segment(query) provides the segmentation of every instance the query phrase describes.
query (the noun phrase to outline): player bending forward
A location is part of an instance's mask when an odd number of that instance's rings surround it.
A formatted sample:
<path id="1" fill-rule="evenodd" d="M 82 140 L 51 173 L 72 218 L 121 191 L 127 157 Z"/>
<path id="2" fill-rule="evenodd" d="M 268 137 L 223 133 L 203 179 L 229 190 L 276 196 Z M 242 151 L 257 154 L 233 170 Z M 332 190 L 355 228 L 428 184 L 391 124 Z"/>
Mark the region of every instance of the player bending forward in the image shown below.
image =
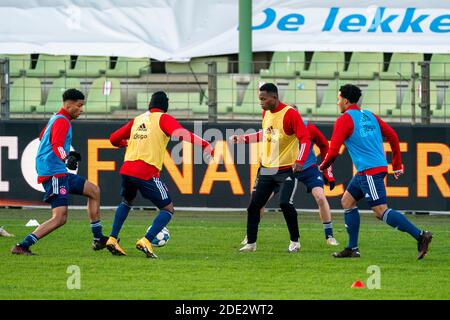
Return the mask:
<path id="1" fill-rule="evenodd" d="M 176 119 L 167 114 L 169 100 L 165 92 L 159 91 L 152 95 L 148 111 L 138 116 L 110 135 L 110 142 L 117 147 L 127 147 L 124 162 L 120 170 L 122 181 L 121 195 L 123 200 L 116 210 L 112 231 L 106 245 L 108 250 L 114 255 L 126 255 L 125 251 L 121 248 L 118 242 L 118 236 L 124 222 L 128 215 L 138 190 L 144 198 L 153 202 L 160 210 L 144 237 L 137 241 L 136 248 L 144 252 L 148 258 L 157 258 L 151 243 L 158 233 L 169 223 L 174 213 L 174 207 L 166 185 L 160 178 L 160 171 L 163 165 L 163 160 L 166 148 L 171 136 L 176 136 L 204 148 L 204 155 L 210 159 L 213 155 L 213 150 L 210 144 L 181 126 Z"/>

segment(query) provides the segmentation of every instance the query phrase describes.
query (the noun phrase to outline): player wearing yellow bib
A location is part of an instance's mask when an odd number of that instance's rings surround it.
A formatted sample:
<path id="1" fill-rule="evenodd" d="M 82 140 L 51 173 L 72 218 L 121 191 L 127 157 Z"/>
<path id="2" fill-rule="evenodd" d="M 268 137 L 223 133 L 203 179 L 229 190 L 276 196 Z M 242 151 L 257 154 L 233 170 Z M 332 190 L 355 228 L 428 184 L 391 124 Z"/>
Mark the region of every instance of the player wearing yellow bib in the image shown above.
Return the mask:
<path id="1" fill-rule="evenodd" d="M 296 190 L 289 184 L 283 182 L 288 181 L 295 181 L 294 173 L 302 170 L 309 153 L 311 143 L 309 134 L 299 113 L 293 108 L 279 101 L 277 87 L 271 83 L 267 83 L 259 88 L 259 98 L 263 113 L 262 130 L 254 136 L 256 141 L 262 141 L 261 167 L 257 184 L 248 207 L 247 230 L 247 244 L 239 250 L 243 252 L 251 252 L 256 250 L 257 233 L 260 220 L 260 211 L 266 204 L 275 189 L 280 186 L 280 206 L 287 224 L 290 235 L 289 252 L 296 252 L 300 249 L 297 212 L 292 202 Z M 252 137 L 247 136 L 250 140 Z"/>
<path id="2" fill-rule="evenodd" d="M 160 178 L 160 170 L 162 169 L 165 151 L 171 136 L 177 136 L 194 144 L 202 146 L 207 156 L 213 156 L 213 150 L 209 143 L 181 126 L 176 119 L 167 114 L 169 100 L 165 92 L 160 91 L 154 93 L 149 104 L 149 110 L 132 120 L 124 126 L 110 135 L 110 142 L 116 147 L 127 147 L 124 163 L 119 171 L 122 176 L 122 186 L 121 195 L 123 200 L 116 210 L 112 231 L 106 247 L 114 255 L 126 255 L 125 251 L 118 245 L 118 235 L 135 199 L 138 189 L 143 197 L 153 202 L 160 210 L 147 232 L 136 244 L 136 248 L 144 252 L 148 258 L 156 258 L 151 242 L 156 236 L 170 221 L 174 213 L 174 207 L 166 185 Z"/>

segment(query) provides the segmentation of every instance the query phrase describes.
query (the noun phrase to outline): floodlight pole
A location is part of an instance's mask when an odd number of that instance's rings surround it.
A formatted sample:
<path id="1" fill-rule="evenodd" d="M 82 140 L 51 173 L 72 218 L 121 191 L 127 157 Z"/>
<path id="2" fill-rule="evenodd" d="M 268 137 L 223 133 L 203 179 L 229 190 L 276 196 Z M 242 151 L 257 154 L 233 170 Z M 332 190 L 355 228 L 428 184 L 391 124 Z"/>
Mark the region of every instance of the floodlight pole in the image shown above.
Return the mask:
<path id="1" fill-rule="evenodd" d="M 239 61 L 239 74 L 251 74 L 252 72 L 252 19 L 252 0 L 239 0 Z"/>

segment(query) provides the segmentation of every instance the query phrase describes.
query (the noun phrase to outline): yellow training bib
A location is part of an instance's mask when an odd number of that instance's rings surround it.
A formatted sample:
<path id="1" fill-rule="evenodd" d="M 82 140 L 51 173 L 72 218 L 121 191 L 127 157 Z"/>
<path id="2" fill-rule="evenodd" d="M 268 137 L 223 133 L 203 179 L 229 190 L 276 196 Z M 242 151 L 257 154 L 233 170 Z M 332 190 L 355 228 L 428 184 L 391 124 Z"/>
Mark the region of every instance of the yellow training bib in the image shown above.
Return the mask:
<path id="1" fill-rule="evenodd" d="M 141 160 L 149 164 L 154 166 L 160 171 L 162 167 L 164 158 L 165 150 L 170 139 L 162 130 L 159 125 L 160 118 L 164 114 L 161 112 L 154 112 L 152 113 L 148 111 L 136 117 L 133 124 L 125 156 L 125 161 L 132 161 Z"/>
<path id="2" fill-rule="evenodd" d="M 295 134 L 291 135 L 286 134 L 283 127 L 283 120 L 285 115 L 288 110 L 292 109 L 292 107 L 288 106 L 275 113 L 268 111 L 266 111 L 262 122 L 263 134 L 262 159 L 261 157 L 262 166 L 272 168 L 293 165 L 297 158 L 299 150 L 299 145 L 298 140 Z"/>

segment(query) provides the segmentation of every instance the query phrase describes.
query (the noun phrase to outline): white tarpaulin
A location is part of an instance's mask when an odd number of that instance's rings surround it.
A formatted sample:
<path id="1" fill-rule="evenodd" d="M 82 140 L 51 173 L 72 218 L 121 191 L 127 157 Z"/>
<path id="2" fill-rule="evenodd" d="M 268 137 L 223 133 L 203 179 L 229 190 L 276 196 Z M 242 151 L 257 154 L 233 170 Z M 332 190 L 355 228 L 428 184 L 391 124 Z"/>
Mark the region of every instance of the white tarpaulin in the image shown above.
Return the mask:
<path id="1" fill-rule="evenodd" d="M 238 22 L 239 0 L 110 0 L 106 1 L 80 0 L 0 0 L 0 54 L 36 53 L 113 56 L 150 57 L 159 60 L 186 60 L 192 57 L 237 53 L 239 40 Z M 450 0 L 414 1 L 410 0 L 394 1 L 367 1 L 269 0 L 253 0 L 253 51 L 357 51 L 450 53 Z"/>

